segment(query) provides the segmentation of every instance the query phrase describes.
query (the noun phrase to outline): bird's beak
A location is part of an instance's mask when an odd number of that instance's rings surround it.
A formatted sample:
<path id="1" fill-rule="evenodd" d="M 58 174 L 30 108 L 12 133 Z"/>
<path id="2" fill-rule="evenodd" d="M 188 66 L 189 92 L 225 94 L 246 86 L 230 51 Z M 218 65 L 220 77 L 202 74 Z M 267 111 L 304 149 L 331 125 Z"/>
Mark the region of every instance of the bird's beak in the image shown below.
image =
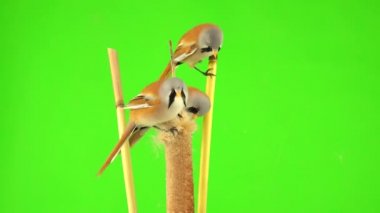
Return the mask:
<path id="1" fill-rule="evenodd" d="M 176 90 L 176 95 L 177 97 L 181 97 L 181 92 Z"/>
<path id="2" fill-rule="evenodd" d="M 217 58 L 218 51 L 217 50 L 213 50 L 212 52 L 214 57 Z"/>

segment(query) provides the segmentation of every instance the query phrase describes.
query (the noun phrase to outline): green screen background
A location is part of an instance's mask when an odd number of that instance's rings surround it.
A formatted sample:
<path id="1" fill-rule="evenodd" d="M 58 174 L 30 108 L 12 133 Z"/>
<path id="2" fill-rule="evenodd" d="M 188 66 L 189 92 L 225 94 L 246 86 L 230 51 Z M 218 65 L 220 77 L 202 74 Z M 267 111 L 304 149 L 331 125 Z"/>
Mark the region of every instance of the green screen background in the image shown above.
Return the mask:
<path id="1" fill-rule="evenodd" d="M 0 212 L 127 212 L 126 200 L 120 159 L 116 160 L 99 179 L 96 173 L 117 140 L 117 123 L 106 47 L 112 47 L 118 50 L 125 100 L 130 99 L 146 85 L 156 79 L 168 61 L 168 40 L 172 39 L 175 44 L 185 31 L 200 23 L 211 22 L 218 24 L 224 30 L 225 40 L 219 56 L 209 183 L 208 212 L 287 212 L 291 213 L 350 212 L 380 212 L 380 181 L 379 163 L 380 137 L 379 66 L 380 6 L 378 1 L 320 1 L 316 2 L 260 1 L 149 1 L 47 1 L 5 0 L 0 3 L 1 38 L 0 69 L 1 110 L 0 177 Z M 151 131 L 132 151 L 136 193 L 139 212 L 165 212 L 165 164 L 163 147 L 154 141 L 155 132 Z M 204 88 L 206 78 L 186 66 L 180 66 L 177 74 L 189 84 Z M 198 183 L 200 149 L 200 130 L 194 134 L 194 167 L 195 187 Z M 199 66 L 205 69 L 208 65 L 204 62 Z"/>

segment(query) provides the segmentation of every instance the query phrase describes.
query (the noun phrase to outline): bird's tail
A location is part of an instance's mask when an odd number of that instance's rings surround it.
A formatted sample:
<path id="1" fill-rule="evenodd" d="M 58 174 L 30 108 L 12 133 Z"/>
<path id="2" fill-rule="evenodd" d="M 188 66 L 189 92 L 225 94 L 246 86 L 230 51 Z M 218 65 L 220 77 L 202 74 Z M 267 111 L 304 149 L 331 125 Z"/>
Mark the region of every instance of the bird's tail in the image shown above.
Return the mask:
<path id="1" fill-rule="evenodd" d="M 169 62 L 165 69 L 162 73 L 159 79 L 160 80 L 164 80 L 170 77 L 171 71 L 172 71 L 172 67 L 171 62 Z"/>
<path id="2" fill-rule="evenodd" d="M 97 175 L 100 176 L 103 172 L 109 165 L 113 160 L 115 157 L 119 152 L 121 148 L 124 144 L 136 126 L 134 123 L 135 122 L 129 122 L 124 132 L 120 138 L 118 142 L 112 151 L 107 158 L 105 162 L 98 172 Z"/>

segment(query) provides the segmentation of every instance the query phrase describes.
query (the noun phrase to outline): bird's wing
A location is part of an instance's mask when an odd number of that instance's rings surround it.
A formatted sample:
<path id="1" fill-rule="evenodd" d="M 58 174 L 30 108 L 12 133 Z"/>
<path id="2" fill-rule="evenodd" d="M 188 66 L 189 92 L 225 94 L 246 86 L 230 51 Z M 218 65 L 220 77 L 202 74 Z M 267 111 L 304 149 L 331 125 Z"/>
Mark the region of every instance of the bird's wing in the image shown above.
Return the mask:
<path id="1" fill-rule="evenodd" d="M 173 59 L 176 62 L 181 62 L 191 55 L 195 53 L 197 50 L 196 44 L 194 43 L 180 43 L 177 47 L 174 54 Z"/>
<path id="2" fill-rule="evenodd" d="M 152 105 L 150 103 L 151 97 L 147 96 L 149 95 L 139 94 L 128 102 L 128 103 L 125 107 L 125 109 L 129 109 L 132 110 L 148 108 L 152 107 Z"/>

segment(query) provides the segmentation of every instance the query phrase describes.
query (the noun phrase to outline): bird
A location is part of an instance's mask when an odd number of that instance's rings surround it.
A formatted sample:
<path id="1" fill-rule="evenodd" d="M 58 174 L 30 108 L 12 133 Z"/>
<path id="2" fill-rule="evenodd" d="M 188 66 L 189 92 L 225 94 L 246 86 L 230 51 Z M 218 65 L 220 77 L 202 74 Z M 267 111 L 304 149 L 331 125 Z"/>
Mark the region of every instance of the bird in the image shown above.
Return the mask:
<path id="1" fill-rule="evenodd" d="M 180 78 L 169 78 L 163 81 L 157 81 L 152 83 L 143 89 L 141 93 L 128 102 L 125 108 L 130 109 L 129 121 L 126 128 L 115 147 L 113 149 L 100 169 L 97 175 L 101 175 L 103 172 L 118 154 L 121 148 L 129 137 L 140 134 L 140 132 L 145 130 L 148 128 L 173 119 L 186 107 L 188 96 L 188 90 L 186 85 Z"/>
<path id="2" fill-rule="evenodd" d="M 177 117 L 173 119 L 182 119 L 184 111 L 185 112 L 189 114 L 191 119 L 196 119 L 196 118 L 204 115 L 209 111 L 210 107 L 211 106 L 209 97 L 206 94 L 194 87 L 193 87 L 188 86 L 188 94 L 187 105 L 181 113 L 179 113 Z M 135 145 L 143 136 L 148 130 L 150 128 L 146 127 L 141 129 L 129 138 L 129 142 L 131 147 Z M 157 124 L 152 128 L 156 128 L 160 131 L 175 131 L 175 126 L 173 129 L 172 123 L 169 121 L 164 123 Z"/>
<path id="3" fill-rule="evenodd" d="M 187 112 L 192 114 L 193 115 L 193 119 L 206 114 L 210 109 L 211 105 L 209 97 L 204 93 L 198 89 L 194 87 L 189 87 L 188 90 L 189 94 L 188 97 L 187 106 L 185 109 Z"/>
<path id="4" fill-rule="evenodd" d="M 203 24 L 196 26 L 185 33 L 180 39 L 172 57 L 172 59 L 168 64 L 165 69 L 161 74 L 160 79 L 165 79 L 169 77 L 174 65 L 173 70 L 179 65 L 183 63 L 187 63 L 191 67 L 202 73 L 203 75 L 208 76 L 213 76 L 213 74 L 208 72 L 212 70 L 208 70 L 204 72 L 195 66 L 199 62 L 205 58 L 208 57 L 216 59 L 219 51 L 220 51 L 223 41 L 223 33 L 217 25 L 208 23 L 209 24 Z"/>

